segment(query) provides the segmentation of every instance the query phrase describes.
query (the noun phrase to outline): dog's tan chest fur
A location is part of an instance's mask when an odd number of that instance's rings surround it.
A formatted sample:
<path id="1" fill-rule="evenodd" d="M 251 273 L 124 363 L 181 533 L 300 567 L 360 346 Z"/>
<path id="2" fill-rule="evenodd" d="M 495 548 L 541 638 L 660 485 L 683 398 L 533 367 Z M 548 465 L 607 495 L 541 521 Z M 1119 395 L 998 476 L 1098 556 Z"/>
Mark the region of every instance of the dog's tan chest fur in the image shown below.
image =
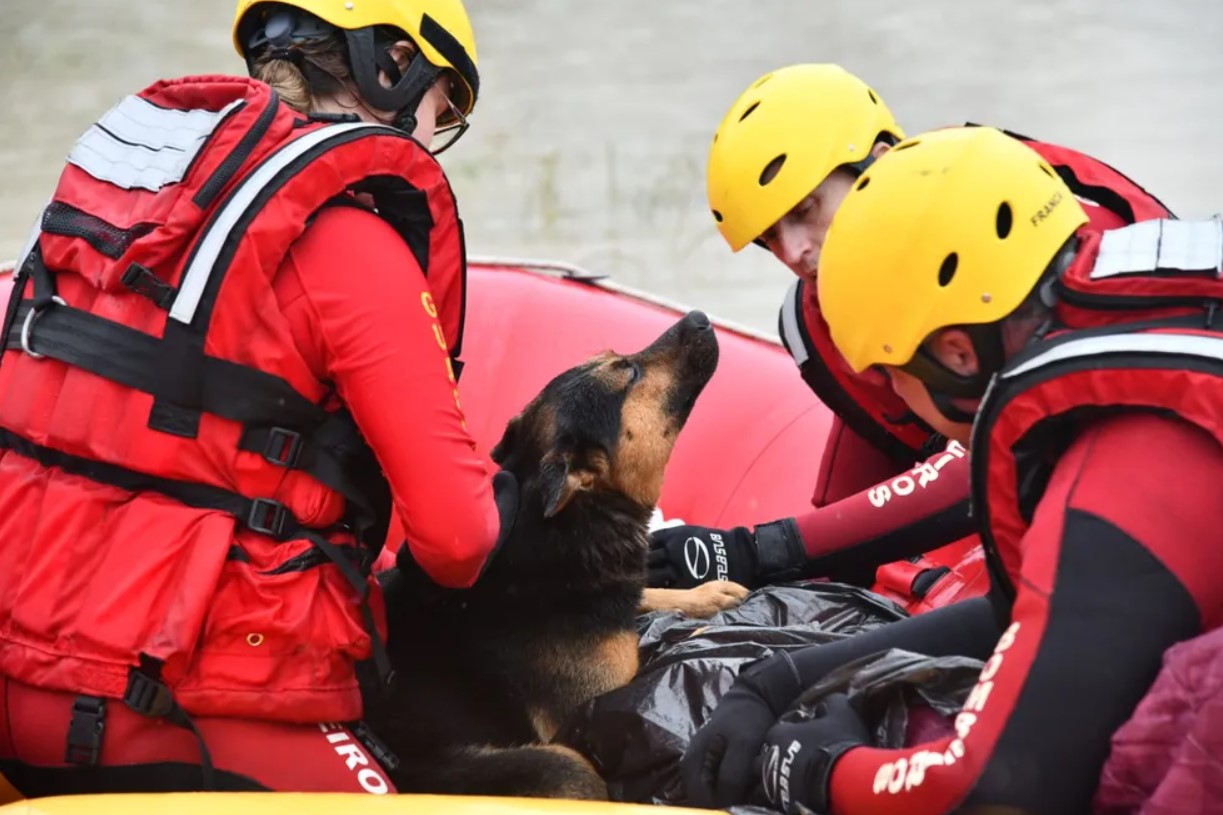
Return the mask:
<path id="1" fill-rule="evenodd" d="M 627 685 L 638 671 L 638 637 L 634 631 L 623 631 L 596 640 L 555 642 L 540 650 L 536 658 L 537 669 L 550 685 L 550 698 L 535 705 L 529 711 L 532 722 L 541 741 L 551 741 L 560 725 L 579 707 L 597 696 Z"/>

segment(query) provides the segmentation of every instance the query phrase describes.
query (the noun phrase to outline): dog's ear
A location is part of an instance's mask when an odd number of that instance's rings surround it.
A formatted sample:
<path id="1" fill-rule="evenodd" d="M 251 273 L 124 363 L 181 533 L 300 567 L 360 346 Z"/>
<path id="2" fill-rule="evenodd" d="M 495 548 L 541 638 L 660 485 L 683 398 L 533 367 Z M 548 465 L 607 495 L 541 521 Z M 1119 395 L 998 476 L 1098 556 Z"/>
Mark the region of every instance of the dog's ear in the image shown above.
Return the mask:
<path id="1" fill-rule="evenodd" d="M 578 492 L 591 490 L 596 478 L 596 473 L 588 467 L 576 465 L 574 453 L 553 451 L 542 460 L 539 476 L 544 503 L 544 518 L 551 518 L 560 512 Z"/>
<path id="2" fill-rule="evenodd" d="M 521 414 L 515 416 L 508 422 L 501 438 L 491 451 L 490 456 L 493 461 L 500 466 L 504 466 L 505 462 L 508 458 L 510 450 L 514 447 L 521 424 Z"/>

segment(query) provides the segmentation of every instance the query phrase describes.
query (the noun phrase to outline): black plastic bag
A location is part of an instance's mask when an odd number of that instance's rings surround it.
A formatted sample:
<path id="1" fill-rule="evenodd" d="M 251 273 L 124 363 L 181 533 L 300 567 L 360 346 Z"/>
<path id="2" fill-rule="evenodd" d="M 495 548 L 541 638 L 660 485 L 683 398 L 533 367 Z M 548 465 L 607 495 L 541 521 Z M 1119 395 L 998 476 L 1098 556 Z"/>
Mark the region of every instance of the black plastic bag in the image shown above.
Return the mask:
<path id="1" fill-rule="evenodd" d="M 871 747 L 896 749 L 939 740 L 954 733 L 954 719 L 976 683 L 983 665 L 981 661 L 966 657 L 930 657 L 898 649 L 890 649 L 849 662 L 832 671 L 802 694 L 779 720 L 800 721 L 811 718 L 820 702 L 832 693 L 844 693 L 872 732 Z M 750 795 L 752 805 L 730 808 L 731 815 L 771 815 L 777 811 L 759 805 L 765 798 L 759 786 Z M 800 804 L 800 811 L 815 814 Z"/>
<path id="2" fill-rule="evenodd" d="M 705 722 L 742 667 L 779 651 L 826 643 L 907 617 L 897 604 L 857 587 L 827 583 L 773 585 L 753 592 L 741 606 L 705 620 L 694 620 L 670 611 L 640 617 L 640 670 L 633 683 L 591 701 L 572 718 L 555 738 L 589 757 L 607 780 L 613 800 L 676 804 L 684 800 L 677 764 L 695 731 Z"/>
<path id="3" fill-rule="evenodd" d="M 803 693 L 781 719 L 793 721 L 810 718 L 819 702 L 832 693 L 846 693 L 851 703 L 873 731 L 872 747 L 899 748 L 937 739 L 950 733 L 952 720 L 976 683 L 983 665 L 981 661 L 966 657 L 931 657 L 898 649 L 892 649 L 849 662 L 831 672 Z"/>

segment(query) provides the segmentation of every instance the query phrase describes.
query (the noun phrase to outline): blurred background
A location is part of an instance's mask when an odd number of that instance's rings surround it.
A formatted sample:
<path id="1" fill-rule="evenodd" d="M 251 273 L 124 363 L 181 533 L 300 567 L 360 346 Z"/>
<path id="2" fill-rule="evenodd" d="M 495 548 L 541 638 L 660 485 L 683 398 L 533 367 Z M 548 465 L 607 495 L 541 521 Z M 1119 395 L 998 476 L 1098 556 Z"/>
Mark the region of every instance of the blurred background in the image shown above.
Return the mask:
<path id="1" fill-rule="evenodd" d="M 754 246 L 733 256 L 716 232 L 705 201 L 704 164 L 712 132 L 732 100 L 756 77 L 776 67 L 800 61 L 838 61 L 874 85 L 909 132 L 972 120 L 1081 149 L 1111 163 L 1152 191 L 1182 217 L 1223 211 L 1223 84 L 1223 4 L 1215 0 L 1082 0 L 884 2 L 880 0 L 622 0 L 596 4 L 577 0 L 467 0 L 478 38 L 482 93 L 467 136 L 443 158 L 467 226 L 469 252 L 551 257 L 609 273 L 618 280 L 772 333 L 790 273 Z M 13 258 L 50 193 L 74 139 L 119 98 L 165 76 L 245 70 L 230 43 L 232 0 L 0 0 L 0 259 Z"/>

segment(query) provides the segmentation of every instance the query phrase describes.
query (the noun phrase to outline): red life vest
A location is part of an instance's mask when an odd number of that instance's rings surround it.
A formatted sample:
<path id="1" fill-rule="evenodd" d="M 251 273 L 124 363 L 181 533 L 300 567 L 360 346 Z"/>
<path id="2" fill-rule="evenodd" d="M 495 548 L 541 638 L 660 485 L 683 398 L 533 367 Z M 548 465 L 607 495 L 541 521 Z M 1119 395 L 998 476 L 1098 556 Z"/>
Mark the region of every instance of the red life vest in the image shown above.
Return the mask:
<path id="1" fill-rule="evenodd" d="M 944 440 L 931 438 L 933 430 L 910 411 L 888 384 L 854 374 L 837 351 L 820 312 L 815 290 L 800 280 L 791 285 L 781 309 L 779 334 L 798 365 L 803 378 L 819 398 L 842 419 L 846 426 L 892 459 L 899 469 L 911 466 L 914 460 L 927 458 L 939 449 Z M 1159 200 L 1109 165 L 1071 149 L 1035 141 L 1027 137 L 1004 131 L 1027 144 L 1050 163 L 1080 200 L 1088 214 L 1091 230 L 1102 231 L 1145 220 L 1175 217 Z"/>
<path id="2" fill-rule="evenodd" d="M 829 406 L 849 429 L 888 457 L 900 471 L 934 454 L 946 441 L 909 410 L 888 384 L 853 373 L 833 345 L 814 290 L 799 279 L 789 290 L 781 310 L 779 334 L 797 363 L 803 377 L 819 399 Z M 1149 219 L 1175 217 L 1160 201 L 1124 175 L 1103 162 L 1068 148 L 1044 143 L 1007 131 L 1012 137 L 1021 140 L 1047 160 L 1080 200 L 1089 216 L 1091 229 L 1102 231 Z M 911 613 L 928 610 L 943 603 L 981 594 L 980 560 L 972 550 L 977 543 L 974 536 L 908 560 L 879 566 L 874 589 L 905 605 Z M 837 474 L 823 472 L 815 495 L 825 495 L 825 481 Z M 920 579 L 943 573 L 936 581 L 919 590 Z"/>
<path id="3" fill-rule="evenodd" d="M 1159 220 L 1084 237 L 1072 265 L 1052 282 L 1060 303 L 1054 308 L 1060 331 L 1034 342 L 999 371 L 986 395 L 973 428 L 973 502 L 980 515 L 981 531 L 996 596 L 1005 612 L 1014 598 L 1013 580 L 1021 564 L 1020 545 L 1059 456 L 1073 438 L 1077 426 L 1097 415 L 1128 411 L 1168 412 L 1207 431 L 1223 445 L 1223 323 L 1215 314 L 1223 295 L 1223 222 Z"/>
<path id="4" fill-rule="evenodd" d="M 195 77 L 161 82 L 118 103 L 79 139 L 21 263 L 0 346 L 0 549 L 9 566 L 0 575 L 0 674 L 43 688 L 122 699 L 135 708 L 164 708 L 172 697 L 187 713 L 304 722 L 352 720 L 362 716 L 354 663 L 370 656 L 385 664 L 370 596 L 369 568 L 385 538 L 390 512 L 389 490 L 375 459 L 329 383 L 318 380 L 297 348 L 271 284 L 290 247 L 322 206 L 366 193 L 409 245 L 428 277 L 446 346 L 457 357 L 462 333 L 465 269 L 461 229 L 450 188 L 436 159 L 410 136 L 386 126 L 307 119 L 282 104 L 268 85 L 244 78 Z"/>

